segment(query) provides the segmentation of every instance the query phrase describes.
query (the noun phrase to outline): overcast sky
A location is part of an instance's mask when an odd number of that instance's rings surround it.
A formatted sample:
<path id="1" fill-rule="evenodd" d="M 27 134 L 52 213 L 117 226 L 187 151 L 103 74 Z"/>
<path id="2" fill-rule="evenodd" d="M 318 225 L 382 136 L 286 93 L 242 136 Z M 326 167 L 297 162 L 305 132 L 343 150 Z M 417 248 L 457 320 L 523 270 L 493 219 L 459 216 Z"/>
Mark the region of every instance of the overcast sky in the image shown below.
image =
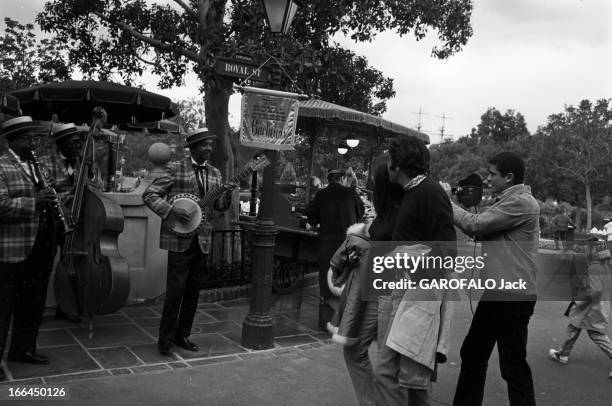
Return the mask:
<path id="1" fill-rule="evenodd" d="M 545 123 L 548 115 L 561 112 L 566 104 L 576 104 L 583 99 L 612 98 L 612 0 L 475 0 L 472 20 L 473 34 L 464 50 L 442 62 L 430 56 L 432 46 L 436 43 L 435 34 L 418 43 L 411 35 L 401 38 L 392 32 L 382 33 L 371 43 L 355 43 L 341 36 L 335 39 L 343 45 L 368 58 L 370 64 L 394 80 L 396 97 L 387 102 L 388 110 L 383 117 L 406 126 L 416 127 L 418 120 L 417 112 L 422 108 L 422 130 L 430 134 L 432 142 L 438 142 L 443 113 L 448 117 L 445 122 L 445 134 L 456 137 L 467 134 L 479 123 L 481 116 L 490 105 L 503 112 L 512 109 L 524 115 L 530 132 Z M 16 19 L 23 23 L 33 21 L 37 11 L 41 11 L 45 0 L 0 0 L 0 15 Z M 169 90 L 157 90 L 155 77 L 149 76 L 141 79 L 150 91 L 158 91 L 173 98 L 197 97 L 199 84 L 195 76 L 189 76 L 185 87 Z M 239 96 L 233 96 L 230 102 L 230 124 L 236 126 L 239 119 Z"/>

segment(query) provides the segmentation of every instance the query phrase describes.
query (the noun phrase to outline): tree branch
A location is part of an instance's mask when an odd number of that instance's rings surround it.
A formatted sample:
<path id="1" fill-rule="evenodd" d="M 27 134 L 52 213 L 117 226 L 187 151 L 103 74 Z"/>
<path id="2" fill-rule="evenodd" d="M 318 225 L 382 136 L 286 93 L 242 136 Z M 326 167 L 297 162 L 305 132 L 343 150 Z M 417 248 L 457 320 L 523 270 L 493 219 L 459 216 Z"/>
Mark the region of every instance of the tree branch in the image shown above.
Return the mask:
<path id="1" fill-rule="evenodd" d="M 135 50 L 134 52 L 134 56 L 139 60 L 146 64 L 153 66 L 157 66 L 157 64 L 153 62 L 146 60 L 138 55 Z"/>
<path id="2" fill-rule="evenodd" d="M 121 21 L 112 21 L 99 12 L 95 11 L 93 13 L 101 19 L 112 25 L 116 25 L 117 26 L 137 39 L 165 52 L 175 52 L 197 63 L 200 61 L 200 56 L 196 53 L 183 48 L 177 48 L 163 42 L 147 36 L 138 31 L 126 23 Z"/>
<path id="3" fill-rule="evenodd" d="M 173 0 L 182 7 L 186 12 L 188 14 L 192 17 L 196 19 L 198 18 L 198 15 L 196 11 L 190 7 L 182 0 Z"/>

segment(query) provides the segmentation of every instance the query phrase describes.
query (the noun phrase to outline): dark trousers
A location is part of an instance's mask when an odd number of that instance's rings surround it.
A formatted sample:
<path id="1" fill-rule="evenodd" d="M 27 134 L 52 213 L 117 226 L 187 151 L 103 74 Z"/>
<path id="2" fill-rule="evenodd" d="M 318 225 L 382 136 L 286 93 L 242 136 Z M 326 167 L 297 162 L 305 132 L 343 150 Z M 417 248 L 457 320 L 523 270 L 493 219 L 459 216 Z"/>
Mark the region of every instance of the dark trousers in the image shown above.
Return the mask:
<path id="1" fill-rule="evenodd" d="M 176 338 L 186 337 L 190 334 L 196 312 L 200 287 L 206 270 L 208 255 L 201 252 L 196 235 L 188 249 L 184 252 L 168 251 L 168 262 L 166 292 L 159 333 L 159 345 L 165 345 L 171 342 Z"/>
<path id="2" fill-rule="evenodd" d="M 36 351 L 36 341 L 41 323 L 46 299 L 48 283 L 56 250 L 56 243 L 48 228 L 41 226 L 31 252 L 24 261 L 17 263 L 0 263 L 0 359 L 5 350 L 10 322 L 13 317 L 13 323 L 10 353 L 17 354 Z"/>
<path id="3" fill-rule="evenodd" d="M 526 359 L 526 351 L 528 332 L 528 324 L 534 309 L 535 301 L 488 301 L 487 291 L 483 296 L 477 307 L 471 326 L 462 346 L 460 353 L 462 361 L 461 368 L 453 404 L 455 406 L 477 406 L 482 404 L 488 362 L 494 346 L 497 342 L 502 377 L 507 383 L 510 406 L 530 406 L 535 405 L 534 387 L 531 371 Z"/>

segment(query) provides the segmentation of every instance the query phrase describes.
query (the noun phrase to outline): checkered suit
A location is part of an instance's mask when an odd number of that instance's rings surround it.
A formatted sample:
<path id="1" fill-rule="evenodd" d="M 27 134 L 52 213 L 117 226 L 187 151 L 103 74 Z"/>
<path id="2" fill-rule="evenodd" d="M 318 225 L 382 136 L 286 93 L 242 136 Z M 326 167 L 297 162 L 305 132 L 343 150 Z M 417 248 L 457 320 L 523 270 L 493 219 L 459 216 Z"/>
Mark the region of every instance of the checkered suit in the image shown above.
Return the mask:
<path id="1" fill-rule="evenodd" d="M 0 262 L 13 263 L 24 261 L 31 251 L 35 241 L 39 224 L 39 212 L 36 207 L 35 200 L 35 186 L 27 173 L 15 157 L 7 151 L 0 156 Z"/>
<path id="2" fill-rule="evenodd" d="M 188 249 L 192 241 L 193 237 L 182 238 L 170 233 L 166 225 L 166 219 L 172 206 L 168 201 L 175 195 L 183 193 L 189 193 L 199 196 L 198 186 L 191 159 L 186 159 L 182 161 L 170 163 L 166 168 L 166 175 L 156 179 L 145 191 L 142 197 L 145 204 L 163 219 L 160 234 L 160 248 L 171 251 L 183 252 Z M 198 230 L 198 242 L 203 253 L 210 253 L 212 226 L 208 224 L 202 224 Z M 211 165 L 207 164 L 208 172 L 208 191 L 223 183 L 219 170 Z M 213 210 L 208 206 L 204 208 L 208 218 L 212 218 Z"/>
<path id="3" fill-rule="evenodd" d="M 39 159 L 40 163 L 48 172 L 50 176 L 49 179 L 54 181 L 53 186 L 60 197 L 64 205 L 68 207 L 69 196 L 73 194 L 74 183 L 75 183 L 78 176 L 78 170 L 81 161 L 78 158 L 74 169 L 73 180 L 68 173 L 63 159 L 58 154 L 44 156 Z"/>

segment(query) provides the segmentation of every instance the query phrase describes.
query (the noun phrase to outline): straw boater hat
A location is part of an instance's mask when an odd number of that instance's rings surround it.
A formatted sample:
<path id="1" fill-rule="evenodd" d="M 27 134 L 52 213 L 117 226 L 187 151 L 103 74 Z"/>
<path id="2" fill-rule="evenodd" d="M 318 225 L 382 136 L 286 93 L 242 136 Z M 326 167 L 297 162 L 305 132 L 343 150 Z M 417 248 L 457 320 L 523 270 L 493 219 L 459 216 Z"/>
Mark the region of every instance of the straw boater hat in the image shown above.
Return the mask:
<path id="1" fill-rule="evenodd" d="M 54 126 L 52 134 L 52 140 L 58 141 L 63 138 L 69 136 L 76 134 L 80 135 L 84 132 L 87 132 L 87 130 L 81 127 L 81 128 L 77 127 L 74 123 L 69 123 L 65 124 Z"/>
<path id="2" fill-rule="evenodd" d="M 7 138 L 29 131 L 34 130 L 40 130 L 40 127 L 33 122 L 32 117 L 28 116 L 21 116 L 15 118 L 4 121 L 1 125 L 1 132 L 4 137 Z"/>
<path id="3" fill-rule="evenodd" d="M 214 139 L 217 137 L 213 134 L 206 128 L 201 128 L 193 131 L 188 134 L 185 140 L 186 143 L 185 146 L 188 147 L 203 140 Z"/>

